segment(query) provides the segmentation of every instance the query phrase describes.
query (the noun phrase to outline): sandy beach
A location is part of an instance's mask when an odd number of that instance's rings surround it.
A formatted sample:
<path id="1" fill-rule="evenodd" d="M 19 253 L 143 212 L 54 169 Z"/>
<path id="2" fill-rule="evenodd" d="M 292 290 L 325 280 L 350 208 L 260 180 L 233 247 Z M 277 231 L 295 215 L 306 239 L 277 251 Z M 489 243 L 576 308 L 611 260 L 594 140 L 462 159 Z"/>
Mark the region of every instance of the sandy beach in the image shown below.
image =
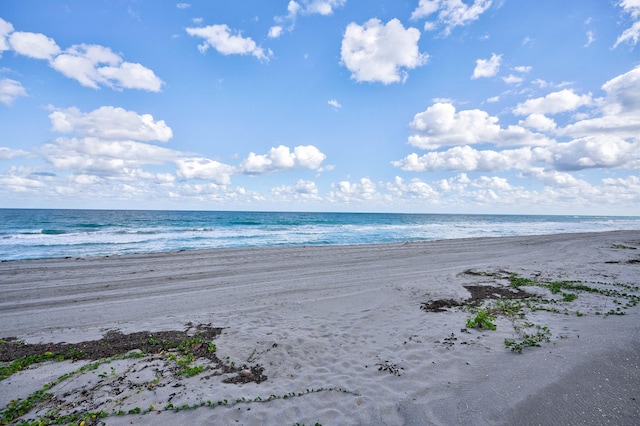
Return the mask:
<path id="1" fill-rule="evenodd" d="M 0 347 L 21 346 L 51 353 L 51 359 L 29 365 L 0 381 L 0 408 L 3 418 L 12 423 L 69 417 L 75 424 L 140 425 L 234 424 L 245 425 L 458 425 L 637 424 L 640 414 L 640 306 L 640 230 L 599 233 L 468 239 L 357 246 L 319 246 L 205 250 L 104 257 L 0 262 Z M 65 342 L 78 350 L 117 331 L 147 344 L 93 360 L 80 355 L 55 361 L 55 344 Z M 169 348 L 161 336 L 168 331 L 181 331 L 180 338 L 195 339 L 188 345 Z M 12 415 L 23 401 L 34 402 L 25 412 Z M 494 330 L 481 321 L 484 313 Z"/>

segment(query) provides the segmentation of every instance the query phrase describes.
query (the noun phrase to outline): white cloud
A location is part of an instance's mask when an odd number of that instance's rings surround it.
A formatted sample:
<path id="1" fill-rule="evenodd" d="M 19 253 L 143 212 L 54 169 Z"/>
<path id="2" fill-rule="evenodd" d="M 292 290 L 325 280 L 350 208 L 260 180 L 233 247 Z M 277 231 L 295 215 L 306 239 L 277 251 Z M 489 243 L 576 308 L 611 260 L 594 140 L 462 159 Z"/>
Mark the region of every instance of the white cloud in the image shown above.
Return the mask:
<path id="1" fill-rule="evenodd" d="M 621 138 L 633 138 L 640 140 L 640 66 L 628 72 L 607 81 L 602 87 L 606 94 L 605 98 L 599 100 L 602 116 L 578 121 L 565 127 L 559 134 L 577 137 L 596 135 L 614 135 Z"/>
<path id="2" fill-rule="evenodd" d="M 177 176 L 187 179 L 192 179 L 207 180 L 219 185 L 227 185 L 231 183 L 231 176 L 234 170 L 233 167 L 216 161 L 204 158 L 181 158 L 175 160 Z"/>
<path id="3" fill-rule="evenodd" d="M 437 24 L 436 23 L 427 21 L 427 22 L 424 23 L 423 28 L 424 31 L 433 31 L 437 28 Z"/>
<path id="4" fill-rule="evenodd" d="M 547 165 L 545 170 L 572 171 L 596 168 L 640 168 L 640 142 L 629 142 L 613 136 L 579 138 L 569 142 L 534 148 L 526 147 L 515 149 L 506 149 L 501 151 L 489 150 L 477 150 L 468 146 L 454 147 L 442 152 L 429 152 L 421 156 L 415 153 L 408 155 L 404 159 L 392 162 L 393 166 L 398 167 L 405 171 L 418 172 L 431 172 L 439 170 L 454 171 L 476 171 L 495 172 L 515 169 L 525 171 L 532 169 L 535 164 Z"/>
<path id="5" fill-rule="evenodd" d="M 493 190 L 504 191 L 510 191 L 516 189 L 508 182 L 509 181 L 505 178 L 494 176 L 490 177 L 486 176 L 482 176 L 472 181 L 472 186 Z"/>
<path id="6" fill-rule="evenodd" d="M 156 92 L 160 91 L 163 82 L 155 75 L 153 71 L 137 63 L 124 62 L 120 56 L 112 52 L 109 48 L 99 45 L 80 44 L 72 46 L 56 57 L 50 63 L 52 67 L 66 76 L 76 80 L 84 86 L 96 89 L 101 85 L 117 89 L 138 89 Z"/>
<path id="7" fill-rule="evenodd" d="M 416 9 L 412 12 L 411 19 L 416 20 L 429 16 L 439 11 L 438 16 L 438 22 L 445 25 L 444 34 L 449 35 L 452 29 L 458 26 L 462 26 L 478 19 L 492 4 L 492 0 L 474 0 L 472 4 L 467 4 L 459 0 L 420 0 L 419 4 Z"/>
<path id="8" fill-rule="evenodd" d="M 557 125 L 553 119 L 549 118 L 542 114 L 538 113 L 534 113 L 527 116 L 526 120 L 521 120 L 518 124 L 524 127 L 531 128 L 540 131 L 545 132 L 549 132 L 554 131 L 557 127 Z"/>
<path id="9" fill-rule="evenodd" d="M 61 137 L 52 142 L 44 145 L 37 150 L 43 158 L 58 170 L 65 170 L 92 175 L 121 177 L 125 176 L 135 169 L 148 164 L 159 165 L 171 160 L 178 155 L 175 151 L 140 142 L 128 141 L 103 140 L 91 137 L 79 138 L 69 138 Z"/>
<path id="10" fill-rule="evenodd" d="M 13 33 L 14 28 L 12 24 L 0 18 L 0 56 L 3 51 L 11 49 L 7 38 L 7 37 L 12 31 Z"/>
<path id="11" fill-rule="evenodd" d="M 0 103 L 7 105 L 11 105 L 16 98 L 22 96 L 27 96 L 26 91 L 20 82 L 11 79 L 5 78 L 0 80 Z"/>
<path id="12" fill-rule="evenodd" d="M 513 112 L 518 115 L 526 115 L 534 113 L 545 114 L 554 114 L 568 111 L 572 111 L 582 106 L 592 104 L 592 99 L 591 94 L 581 96 L 574 93 L 573 90 L 566 89 L 561 91 L 552 93 L 540 98 L 530 99 L 517 105 Z"/>
<path id="13" fill-rule="evenodd" d="M 640 66 L 638 66 L 630 71 L 614 78 L 605 83 L 601 88 L 607 93 L 607 108 L 606 112 L 609 114 L 617 114 L 627 112 L 633 112 L 640 111 Z"/>
<path id="14" fill-rule="evenodd" d="M 44 59 L 49 60 L 60 52 L 60 49 L 53 39 L 48 37 L 43 34 L 27 32 L 12 32 L 9 37 L 9 42 L 12 49 L 22 55 L 37 59 Z"/>
<path id="15" fill-rule="evenodd" d="M 560 143 L 551 148 L 553 159 L 553 165 L 556 170 L 567 171 L 579 170 L 591 168 L 609 168 L 624 167 L 640 169 L 640 140 L 635 142 L 628 142 L 623 139 L 613 135 L 601 135 L 581 138 L 565 143 Z"/>
<path id="16" fill-rule="evenodd" d="M 422 149 L 436 149 L 441 146 L 454 145 L 462 145 L 482 143 L 493 143 L 499 145 L 549 145 L 549 140 L 543 135 L 531 132 L 519 126 L 509 126 L 503 130 L 498 124 L 498 118 L 490 116 L 487 112 L 478 109 L 461 111 L 457 112 L 454 106 L 448 103 L 436 103 L 423 112 L 416 114 L 409 126 L 414 133 L 408 139 L 409 144 Z"/>
<path id="17" fill-rule="evenodd" d="M 5 147 L 0 147 L 0 160 L 8 160 L 17 157 L 26 156 L 30 154 L 26 151 L 22 150 L 18 150 Z"/>
<path id="18" fill-rule="evenodd" d="M 329 194 L 329 200 L 333 202 L 343 202 L 347 203 L 363 201 L 370 201 L 379 197 L 376 185 L 370 178 L 365 177 L 360 179 L 359 183 L 352 183 L 348 181 L 341 181 L 335 184 L 332 184 L 333 190 Z"/>
<path id="19" fill-rule="evenodd" d="M 636 18 L 640 17 L 640 0 L 621 0 L 619 3 L 620 6 L 634 18 Z"/>
<path id="20" fill-rule="evenodd" d="M 453 177 L 436 181 L 435 183 L 440 190 L 446 192 L 458 191 L 462 191 L 472 182 L 465 173 L 461 173 Z"/>
<path id="21" fill-rule="evenodd" d="M 272 194 L 282 199 L 291 199 L 316 200 L 320 200 L 319 191 L 314 181 L 307 181 L 300 179 L 293 185 L 284 185 L 276 187 L 271 190 Z"/>
<path id="22" fill-rule="evenodd" d="M 186 9 L 191 7 L 191 4 L 187 3 L 177 3 L 176 6 L 179 9 Z"/>
<path id="23" fill-rule="evenodd" d="M 132 111 L 128 111 L 118 107 L 104 106 L 88 113 L 83 113 L 74 107 L 65 109 L 55 109 L 49 116 L 52 123 L 52 131 L 60 133 L 71 133 L 83 137 L 91 137 L 110 140 L 116 140 L 129 139 L 143 141 L 159 141 L 166 142 L 173 137 L 171 128 L 162 120 L 154 121 L 153 116 L 149 114 L 138 114 Z"/>
<path id="24" fill-rule="evenodd" d="M 532 67 L 530 66 L 518 66 L 514 67 L 514 70 L 521 73 L 529 73 L 532 69 Z"/>
<path id="25" fill-rule="evenodd" d="M 359 82 L 380 82 L 387 84 L 405 81 L 408 75 L 405 69 L 413 69 L 426 63 L 428 55 L 419 52 L 418 43 L 420 36 L 420 31 L 414 28 L 405 29 L 399 20 L 393 19 L 386 24 L 375 18 L 370 20 L 361 26 L 353 22 L 347 26 L 342 42 L 341 53 L 342 63 L 352 72 L 351 77 Z"/>
<path id="26" fill-rule="evenodd" d="M 589 186 L 585 181 L 578 179 L 569 173 L 560 171 L 552 170 L 536 167 L 532 167 L 522 174 L 526 177 L 532 177 L 543 181 L 547 185 L 554 187 L 566 187 L 571 188 L 585 186 L 583 187 Z"/>
<path id="27" fill-rule="evenodd" d="M 343 6 L 346 2 L 346 0 L 303 0 L 298 4 L 297 13 L 306 14 L 319 14 L 325 16 L 329 15 L 333 13 L 334 9 Z M 290 10 L 293 8 L 287 8 Z"/>
<path id="28" fill-rule="evenodd" d="M 162 81 L 155 75 L 153 71 L 138 63 L 123 62 L 117 66 L 109 66 L 98 68 L 99 74 L 105 78 L 108 86 L 116 88 L 139 89 L 155 92 L 161 91 Z"/>
<path id="29" fill-rule="evenodd" d="M 393 193 L 396 197 L 403 198 L 430 199 L 432 202 L 438 199 L 439 194 L 432 186 L 417 178 L 413 178 L 406 184 L 401 177 L 396 176 L 393 183 L 389 182 L 384 185 L 385 189 Z"/>
<path id="30" fill-rule="evenodd" d="M 608 178 L 602 179 L 602 181 L 608 191 L 611 188 L 617 188 L 622 189 L 625 194 L 629 196 L 630 199 L 637 198 L 640 193 L 640 177 L 632 175 L 625 178 Z"/>
<path id="31" fill-rule="evenodd" d="M 204 27 L 192 28 L 185 28 L 189 35 L 203 38 L 204 42 L 197 47 L 202 54 L 207 51 L 209 47 L 212 47 L 220 53 L 224 55 L 238 54 L 243 55 L 250 54 L 261 60 L 269 60 L 263 49 L 256 44 L 250 37 L 242 37 L 241 33 L 233 34 L 231 29 L 225 24 L 220 25 L 212 25 Z"/>
<path id="32" fill-rule="evenodd" d="M 270 38 L 279 38 L 281 35 L 283 31 L 283 27 L 281 26 L 274 26 L 269 29 L 268 36 Z"/>
<path id="33" fill-rule="evenodd" d="M 503 81 L 507 84 L 513 84 L 517 85 L 523 82 L 524 80 L 524 78 L 510 74 L 509 76 L 503 77 L 502 78 Z"/>
<path id="34" fill-rule="evenodd" d="M 497 117 L 491 117 L 484 111 L 475 109 L 457 112 L 451 103 L 436 103 L 423 112 L 416 114 L 413 120 L 409 125 L 410 129 L 417 133 L 410 136 L 409 143 L 414 146 L 424 149 L 435 149 L 443 145 L 458 145 L 478 143 L 493 139 L 500 129 Z"/>
<path id="35" fill-rule="evenodd" d="M 277 147 L 271 148 L 267 154 L 259 155 L 252 152 L 248 156 L 239 167 L 239 171 L 245 174 L 256 175 L 284 171 L 299 168 L 306 168 L 316 170 L 320 168 L 322 162 L 326 159 L 326 155 L 321 152 L 313 145 L 302 146 L 298 146 L 294 148 L 293 152 L 286 146 L 281 145 Z"/>
<path id="36" fill-rule="evenodd" d="M 292 31 L 294 29 L 298 15 L 308 15 L 319 14 L 323 16 L 331 15 L 336 9 L 343 6 L 346 2 L 346 0 L 300 0 L 298 1 L 290 0 L 287 7 L 287 15 L 274 17 L 274 21 L 280 25 L 272 27 L 269 32 L 271 38 L 278 38 L 284 30 L 283 25 L 286 25 L 288 31 Z M 274 35 L 271 36 L 272 30 Z"/>
<path id="37" fill-rule="evenodd" d="M 492 77 L 496 75 L 499 71 L 502 55 L 498 55 L 492 54 L 490 59 L 476 59 L 476 65 L 472 77 L 474 79 L 485 77 Z"/>
<path id="38" fill-rule="evenodd" d="M 392 165 L 406 171 L 417 172 L 430 172 L 438 170 L 457 171 L 503 171 L 513 169 L 526 169 L 530 162 L 539 158 L 535 150 L 527 147 L 502 151 L 486 150 L 477 150 L 468 146 L 452 147 L 445 152 L 429 152 L 421 156 L 413 153 L 398 161 L 393 161 Z"/>
<path id="39" fill-rule="evenodd" d="M 637 44 L 640 38 L 640 21 L 637 21 L 632 24 L 632 26 L 624 31 L 617 39 L 613 47 L 615 48 L 622 43 L 627 42 L 634 46 Z"/>
<path id="40" fill-rule="evenodd" d="M 586 35 L 587 39 L 586 43 L 585 43 L 584 47 L 588 47 L 595 41 L 595 37 L 594 36 L 593 31 L 587 31 Z"/>
<path id="41" fill-rule="evenodd" d="M 336 99 L 332 99 L 328 101 L 328 103 L 329 105 L 335 108 L 342 108 L 342 106 Z"/>
<path id="42" fill-rule="evenodd" d="M 613 47 L 615 48 L 622 43 L 628 42 L 631 46 L 635 46 L 640 39 L 640 21 L 635 21 L 630 28 L 626 29 L 617 39 Z M 625 12 L 629 13 L 632 19 L 636 19 L 640 18 L 640 0 L 620 0 L 619 5 Z"/>
<path id="43" fill-rule="evenodd" d="M 522 40 L 521 44 L 524 46 L 532 46 L 535 44 L 535 40 L 528 36 L 527 36 Z"/>

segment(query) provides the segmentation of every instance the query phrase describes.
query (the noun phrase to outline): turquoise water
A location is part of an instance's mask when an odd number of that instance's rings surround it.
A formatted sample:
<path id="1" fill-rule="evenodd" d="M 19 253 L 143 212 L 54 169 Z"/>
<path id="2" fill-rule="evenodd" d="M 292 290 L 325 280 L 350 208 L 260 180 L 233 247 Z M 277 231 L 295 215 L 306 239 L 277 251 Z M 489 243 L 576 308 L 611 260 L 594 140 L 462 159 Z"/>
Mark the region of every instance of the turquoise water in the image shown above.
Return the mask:
<path id="1" fill-rule="evenodd" d="M 209 248 L 297 245 L 330 245 L 383 243 L 472 237 L 522 235 L 640 229 L 640 217 L 537 216 L 515 215 L 469 215 L 358 213 L 231 212 L 209 211 L 129 211 L 107 210 L 40 210 L 0 209 L 0 260 L 98 256 L 133 253 L 187 250 Z"/>

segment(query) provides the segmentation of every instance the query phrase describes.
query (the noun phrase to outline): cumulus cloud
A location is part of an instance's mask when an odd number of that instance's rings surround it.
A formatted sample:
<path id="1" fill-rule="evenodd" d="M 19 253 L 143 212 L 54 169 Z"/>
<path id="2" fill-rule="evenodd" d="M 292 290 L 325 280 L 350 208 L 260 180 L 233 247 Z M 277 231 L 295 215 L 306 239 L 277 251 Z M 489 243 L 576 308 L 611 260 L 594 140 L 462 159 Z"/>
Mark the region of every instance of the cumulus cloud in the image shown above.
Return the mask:
<path id="1" fill-rule="evenodd" d="M 0 102 L 8 106 L 12 104 L 15 99 L 21 96 L 27 96 L 26 91 L 20 82 L 11 79 L 5 78 L 0 80 Z"/>
<path id="2" fill-rule="evenodd" d="M 420 31 L 414 28 L 405 29 L 399 20 L 393 19 L 386 24 L 377 19 L 373 18 L 361 25 L 354 23 L 349 24 L 346 28 L 342 42 L 341 53 L 342 62 L 351 72 L 351 78 L 359 82 L 380 82 L 387 84 L 406 81 L 408 75 L 406 69 L 413 69 L 426 63 L 429 55 L 419 52 L 418 43 L 420 36 Z"/>
<path id="3" fill-rule="evenodd" d="M 631 113 L 640 111 L 640 65 L 632 70 L 614 78 L 606 82 L 601 88 L 607 93 L 607 108 L 606 113 L 611 114 L 616 114 L 628 112 Z"/>
<path id="4" fill-rule="evenodd" d="M 513 112 L 518 115 L 526 115 L 535 113 L 542 114 L 555 114 L 563 112 L 572 111 L 582 106 L 591 104 L 592 100 L 591 94 L 585 95 L 576 95 L 573 90 L 565 89 L 560 91 L 551 93 L 544 97 L 531 99 L 519 104 L 514 108 Z"/>
<path id="5" fill-rule="evenodd" d="M 343 107 L 342 106 L 336 99 L 332 99 L 328 101 L 328 104 L 333 107 L 338 109 Z"/>
<path id="6" fill-rule="evenodd" d="M 501 151 L 489 150 L 477 150 L 468 146 L 460 147 L 454 147 L 442 152 L 429 152 L 421 156 L 413 153 L 398 161 L 393 161 L 392 165 L 406 171 L 419 172 L 430 172 L 438 170 L 455 171 L 477 171 L 494 172 L 515 169 L 526 169 L 530 162 L 541 157 L 540 152 L 528 147 Z"/>
<path id="7" fill-rule="evenodd" d="M 333 189 L 329 194 L 330 201 L 337 202 L 343 202 L 347 203 L 363 201 L 370 201 L 379 197 L 376 184 L 369 178 L 365 177 L 366 178 L 361 178 L 359 182 L 355 183 L 347 181 L 341 181 L 332 185 Z"/>
<path id="8" fill-rule="evenodd" d="M 104 106 L 86 114 L 74 107 L 63 109 L 55 109 L 49 116 L 52 123 L 52 131 L 59 133 L 71 133 L 83 137 L 91 137 L 109 140 L 117 140 L 128 139 L 142 141 L 159 141 L 166 142 L 173 137 L 171 128 L 162 120 L 155 121 L 151 114 L 140 114 L 117 107 Z"/>
<path id="9" fill-rule="evenodd" d="M 62 51 L 53 39 L 43 34 L 27 32 L 13 32 L 13 26 L 0 18 L 0 51 L 12 49 L 18 54 L 36 59 L 47 60 L 52 68 L 69 78 L 75 79 L 84 86 L 97 89 L 102 85 L 115 89 L 138 89 L 156 92 L 160 91 L 163 81 L 155 75 L 153 71 L 137 63 L 125 62 L 120 55 L 114 53 L 107 47 L 97 45 L 79 44 Z"/>
<path id="10" fill-rule="evenodd" d="M 596 168 L 640 168 L 640 142 L 629 142 L 620 138 L 610 137 L 587 137 L 543 147 L 532 148 L 526 147 L 516 149 L 494 150 L 477 150 L 468 146 L 454 147 L 442 152 L 429 152 L 420 156 L 415 153 L 410 154 L 401 160 L 393 161 L 392 165 L 406 171 L 417 172 L 431 172 L 439 170 L 452 171 L 468 171 L 498 172 L 514 169 L 524 171 L 530 170 L 535 164 L 544 165 L 547 170 L 572 171 Z"/>
<path id="11" fill-rule="evenodd" d="M 60 52 L 60 49 L 53 39 L 48 37 L 43 34 L 27 32 L 12 32 L 9 37 L 9 42 L 12 49 L 17 53 L 32 58 L 49 60 Z"/>
<path id="12" fill-rule="evenodd" d="M 148 165 L 160 166 L 169 163 L 182 156 L 180 152 L 146 143 L 146 141 L 168 141 L 172 136 L 172 130 L 161 120 L 156 121 L 150 114 L 139 114 L 119 108 L 105 106 L 87 113 L 82 112 L 76 108 L 54 109 L 49 116 L 53 132 L 69 134 L 69 137 L 60 137 L 33 150 L 56 170 L 67 172 L 72 176 L 84 181 L 89 181 L 95 177 L 102 179 L 130 180 L 134 179 L 151 180 L 165 183 L 170 181 L 167 174 L 150 173 L 142 168 Z"/>
<path id="13" fill-rule="evenodd" d="M 550 132 L 556 129 L 557 125 L 553 119 L 549 118 L 542 114 L 538 113 L 533 113 L 526 117 L 526 119 L 519 122 L 519 125 L 529 128 L 544 132 Z"/>
<path id="14" fill-rule="evenodd" d="M 186 28 L 187 33 L 192 36 L 203 38 L 204 42 L 198 46 L 199 52 L 204 53 L 211 47 L 223 55 L 230 55 L 235 54 L 244 55 L 249 54 L 261 60 L 268 60 L 268 57 L 264 50 L 260 47 L 249 37 L 243 37 L 240 32 L 235 33 L 225 24 L 220 25 L 212 25 L 204 27 L 190 28 Z"/>
<path id="15" fill-rule="evenodd" d="M 519 85 L 520 84 L 525 80 L 523 79 L 525 78 L 511 74 L 509 75 L 501 78 L 507 84 Z"/>
<path id="16" fill-rule="evenodd" d="M 545 145 L 551 142 L 544 136 L 530 131 L 520 126 L 509 126 L 505 128 L 501 128 L 498 123 L 498 118 L 490 116 L 487 112 L 478 109 L 457 111 L 451 103 L 436 103 L 422 112 L 415 115 L 413 120 L 408 126 L 414 132 L 409 138 L 409 144 L 422 149 L 436 149 L 441 146 L 452 145 L 462 145 L 482 143 L 492 143 L 500 145 Z"/>
<path id="17" fill-rule="evenodd" d="M 25 156 L 29 155 L 30 154 L 26 151 L 22 150 L 18 150 L 5 147 L 0 147 L 0 160 L 8 160 L 16 157 Z"/>
<path id="18" fill-rule="evenodd" d="M 176 172 L 178 176 L 187 179 L 207 180 L 219 185 L 227 185 L 231 183 L 231 176 L 234 171 L 233 167 L 207 158 L 194 158 L 182 158 L 175 160 Z"/>
<path id="19" fill-rule="evenodd" d="M 283 27 L 281 26 L 274 26 L 270 28 L 268 33 L 268 37 L 273 38 L 278 38 L 282 35 L 283 29 Z"/>
<path id="20" fill-rule="evenodd" d="M 272 188 L 271 193 L 276 196 L 282 199 L 292 199 L 315 200 L 320 200 L 319 191 L 314 181 L 307 181 L 300 179 L 293 185 L 284 185 Z"/>
<path id="21" fill-rule="evenodd" d="M 498 55 L 492 54 L 490 59 L 476 59 L 476 65 L 472 77 L 474 79 L 485 77 L 492 77 L 496 75 L 499 71 L 502 55 Z"/>
<path id="22" fill-rule="evenodd" d="M 554 169 L 562 171 L 572 171 L 593 168 L 606 168 L 627 167 L 636 169 L 640 168 L 640 140 L 635 142 L 629 142 L 619 137 L 612 135 L 599 135 L 581 138 L 565 143 L 559 143 L 551 149 Z"/>
<path id="23" fill-rule="evenodd" d="M 292 153 L 290 148 L 282 145 L 271 148 L 267 154 L 259 155 L 251 152 L 247 158 L 243 161 L 239 167 L 239 172 L 250 175 L 257 175 L 290 170 L 300 168 L 306 168 L 314 170 L 319 169 L 322 162 L 326 159 L 326 155 L 312 145 L 302 146 L 296 146 Z"/>
<path id="24" fill-rule="evenodd" d="M 413 178 L 408 182 L 406 184 L 403 178 L 396 176 L 393 183 L 389 182 L 384 185 L 385 189 L 393 193 L 396 197 L 403 198 L 408 198 L 429 199 L 433 202 L 438 198 L 439 194 L 432 186 L 417 178 Z"/>
<path id="25" fill-rule="evenodd" d="M 589 187 L 588 183 L 573 176 L 572 174 L 565 172 L 537 167 L 532 167 L 523 173 L 523 176 L 528 177 L 532 177 L 543 181 L 547 185 L 554 187 L 564 187 L 573 188 L 581 186 Z"/>
<path id="26" fill-rule="evenodd" d="M 500 130 L 498 118 L 489 116 L 487 112 L 476 109 L 457 112 L 454 106 L 449 103 L 435 103 L 424 111 L 415 115 L 413 120 L 408 127 L 415 132 L 408 140 L 411 145 L 424 149 L 435 149 L 443 145 L 450 145 L 473 144 L 493 139 Z"/>
<path id="27" fill-rule="evenodd" d="M 481 110 L 456 111 L 450 103 L 436 103 L 415 116 L 409 127 L 412 132 L 408 141 L 413 146 L 430 151 L 424 154 L 412 153 L 391 164 L 405 171 L 421 173 L 441 171 L 454 172 L 495 172 L 519 171 L 521 177 L 539 179 L 545 184 L 545 193 L 539 196 L 556 200 L 572 196 L 607 201 L 610 197 L 606 191 L 574 176 L 573 172 L 594 169 L 640 169 L 640 66 L 629 71 L 613 78 L 602 85 L 604 97 L 594 99 L 591 94 L 581 95 L 566 89 L 520 103 L 512 111 L 518 115 L 527 115 L 517 126 L 500 127 L 498 119 Z M 483 190 L 474 194 L 479 197 L 492 198 L 492 190 L 497 195 L 511 189 L 505 183 L 493 178 L 475 182 L 471 185 Z M 547 115 L 573 111 L 587 106 L 587 113 L 573 115 L 574 122 L 561 126 Z M 444 179 L 436 186 L 443 191 L 448 191 L 456 185 Z M 630 196 L 627 189 L 616 186 L 615 192 L 636 201 L 638 196 Z M 493 145 L 494 149 L 474 149 L 473 144 Z M 548 138 L 544 133 L 563 137 L 569 140 L 560 141 Z M 514 192 L 526 197 L 538 196 L 512 188 Z M 452 145 L 449 149 L 438 151 L 439 147 Z"/>
<path id="28" fill-rule="evenodd" d="M 632 70 L 608 81 L 601 88 L 607 95 L 600 100 L 602 116 L 581 120 L 567 126 L 561 130 L 559 134 L 576 137 L 595 135 L 614 135 L 621 138 L 640 138 L 640 65 Z"/>
<path id="29" fill-rule="evenodd" d="M 104 140 L 92 137 L 78 138 L 59 137 L 54 142 L 45 144 L 38 149 L 39 154 L 57 170 L 72 171 L 77 174 L 82 173 L 101 176 L 123 176 L 144 165 L 160 165 L 175 158 L 176 152 L 168 149 L 136 141 L 126 141 Z"/>
<path id="30" fill-rule="evenodd" d="M 425 18 L 437 12 L 437 23 L 445 26 L 444 35 L 449 35 L 453 28 L 459 26 L 463 26 L 478 19 L 492 4 L 492 0 L 474 0 L 472 4 L 467 4 L 459 0 L 420 0 L 416 9 L 412 12 L 411 19 L 416 20 Z"/>
<path id="31" fill-rule="evenodd" d="M 113 52 L 109 48 L 99 45 L 80 44 L 71 47 L 55 57 L 51 62 L 52 67 L 66 76 L 76 80 L 84 86 L 96 89 L 101 85 L 117 89 L 140 89 L 155 92 L 161 91 L 162 81 L 155 75 L 153 71 L 137 63 L 124 62 L 121 57 Z"/>
<path id="32" fill-rule="evenodd" d="M 191 4 L 187 3 L 177 3 L 176 6 L 179 9 L 186 9 L 191 7 Z"/>

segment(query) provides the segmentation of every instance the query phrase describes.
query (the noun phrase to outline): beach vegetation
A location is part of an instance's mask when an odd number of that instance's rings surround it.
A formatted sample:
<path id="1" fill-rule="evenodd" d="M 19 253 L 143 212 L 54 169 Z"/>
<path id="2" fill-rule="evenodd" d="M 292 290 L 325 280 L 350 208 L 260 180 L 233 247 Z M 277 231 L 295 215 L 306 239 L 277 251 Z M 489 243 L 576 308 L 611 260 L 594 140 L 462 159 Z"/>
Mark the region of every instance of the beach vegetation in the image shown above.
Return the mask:
<path id="1" fill-rule="evenodd" d="M 496 317 L 490 315 L 486 309 L 482 308 L 478 308 L 475 317 L 467 319 L 466 324 L 468 328 L 476 328 L 488 330 L 496 330 L 497 326 L 494 322 Z"/>
<path id="2" fill-rule="evenodd" d="M 54 397 L 54 395 L 45 391 L 43 388 L 34 392 L 24 399 L 19 398 L 11 401 L 4 409 L 0 410 L 0 423 L 4 425 L 14 420 L 27 413 L 38 404 L 43 401 Z"/>
<path id="3" fill-rule="evenodd" d="M 626 249 L 635 250 L 636 248 L 637 247 L 633 247 L 621 244 L 614 244 L 610 247 L 616 249 Z"/>
<path id="4" fill-rule="evenodd" d="M 527 322 L 527 314 L 536 311 L 543 311 L 558 314 L 582 316 L 587 314 L 579 310 L 573 311 L 560 305 L 572 303 L 578 298 L 580 293 L 589 293 L 605 297 L 617 306 L 605 312 L 596 309 L 595 314 L 606 317 L 610 315 L 625 315 L 627 309 L 636 306 L 640 303 L 639 286 L 621 283 L 591 282 L 587 283 L 577 280 L 540 281 L 510 273 L 503 271 L 495 272 L 486 272 L 468 269 L 465 274 L 477 276 L 492 277 L 498 280 L 507 280 L 509 284 L 516 292 L 505 292 L 504 287 L 486 286 L 465 286 L 472 294 L 472 298 L 461 302 L 456 301 L 450 302 L 442 300 L 422 304 L 421 309 L 430 312 L 442 312 L 441 307 L 465 306 L 474 316 L 467 319 L 466 326 L 470 328 L 493 330 L 497 328 L 495 321 L 498 316 L 504 317 L 512 322 L 515 333 L 514 338 L 504 340 L 506 347 L 520 354 L 524 348 L 541 346 L 542 343 L 551 341 L 551 330 L 546 326 Z M 536 287 L 546 289 L 553 295 L 561 295 L 561 298 L 554 297 L 544 298 L 523 290 L 522 287 Z M 493 300 L 497 294 L 501 299 Z"/>

